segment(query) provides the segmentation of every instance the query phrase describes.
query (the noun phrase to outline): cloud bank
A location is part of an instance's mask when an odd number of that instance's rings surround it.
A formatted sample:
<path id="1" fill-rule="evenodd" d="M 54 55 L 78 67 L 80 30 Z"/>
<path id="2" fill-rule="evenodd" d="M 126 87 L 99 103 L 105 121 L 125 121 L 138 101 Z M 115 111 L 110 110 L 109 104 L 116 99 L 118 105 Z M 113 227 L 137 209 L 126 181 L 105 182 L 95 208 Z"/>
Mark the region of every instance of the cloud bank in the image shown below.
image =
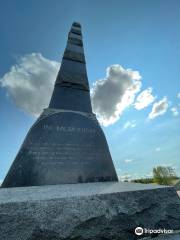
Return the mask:
<path id="1" fill-rule="evenodd" d="M 53 89 L 54 82 L 56 78 L 60 63 L 48 59 L 44 57 L 39 53 L 32 53 L 24 56 L 19 59 L 18 63 L 11 67 L 9 71 L 0 80 L 0 85 L 6 89 L 9 95 L 13 100 L 17 107 L 30 114 L 37 117 L 42 111 L 42 110 L 48 106 Z M 95 82 L 91 90 L 91 97 L 93 110 L 96 114 L 101 124 L 107 126 L 116 122 L 120 117 L 126 108 L 132 105 L 135 109 L 140 110 L 148 106 L 153 103 L 156 97 L 152 93 L 152 88 L 147 88 L 138 95 L 135 102 L 135 97 L 140 90 L 142 85 L 140 72 L 130 69 L 126 69 L 117 64 L 108 67 L 106 71 L 106 76 L 104 79 L 100 79 Z M 158 102 L 155 102 L 149 115 L 149 119 L 153 119 L 160 115 L 162 115 L 167 111 L 168 103 L 166 96 Z M 135 127 L 136 125 L 135 121 L 127 121 L 124 126 L 124 129 Z M 174 116 L 178 116 L 178 110 L 175 108 L 170 108 Z"/>
<path id="2" fill-rule="evenodd" d="M 148 106 L 152 103 L 153 103 L 156 97 L 152 95 L 152 88 L 147 88 L 147 89 L 143 91 L 137 96 L 136 101 L 134 104 L 135 109 L 140 110 Z"/>
<path id="3" fill-rule="evenodd" d="M 113 65 L 108 67 L 106 73 L 106 78 L 102 79 L 96 81 L 91 90 L 91 95 L 93 110 L 97 115 L 99 120 L 102 125 L 107 126 L 116 122 L 119 118 L 123 111 L 134 102 L 135 94 L 140 91 L 141 85 L 141 77 L 138 71 L 134 71 L 131 69 L 125 69 L 120 65 Z"/>
<path id="4" fill-rule="evenodd" d="M 165 114 L 168 108 L 168 102 L 167 97 L 165 97 L 159 101 L 154 103 L 152 109 L 152 110 L 149 114 L 148 118 L 151 119 L 153 119 L 161 115 Z"/>
<path id="5" fill-rule="evenodd" d="M 17 107 L 21 108 L 26 112 L 37 117 L 42 111 L 42 110 L 48 106 L 53 89 L 54 82 L 60 65 L 60 63 L 45 58 L 39 53 L 31 53 L 33 54 L 28 54 L 20 58 L 18 63 L 10 68 L 10 71 L 3 76 L 0 80 L 1 86 L 6 88 L 8 93 L 13 100 Z"/>
<path id="6" fill-rule="evenodd" d="M 32 53 L 24 56 L 19 59 L 18 63 L 11 67 L 9 71 L 0 79 L 1 87 L 6 88 L 8 94 L 13 100 L 17 107 L 30 114 L 37 117 L 42 111 L 42 110 L 48 106 L 53 89 L 54 82 L 60 65 L 58 62 L 50 60 L 44 57 L 39 53 Z M 138 71 L 134 71 L 130 69 L 125 69 L 120 65 L 111 65 L 107 70 L 106 78 L 98 80 L 95 82 L 91 90 L 91 95 L 93 111 L 95 112 L 102 125 L 107 126 L 117 121 L 124 110 L 134 102 L 136 93 L 140 91 L 141 85 L 141 77 Z"/>

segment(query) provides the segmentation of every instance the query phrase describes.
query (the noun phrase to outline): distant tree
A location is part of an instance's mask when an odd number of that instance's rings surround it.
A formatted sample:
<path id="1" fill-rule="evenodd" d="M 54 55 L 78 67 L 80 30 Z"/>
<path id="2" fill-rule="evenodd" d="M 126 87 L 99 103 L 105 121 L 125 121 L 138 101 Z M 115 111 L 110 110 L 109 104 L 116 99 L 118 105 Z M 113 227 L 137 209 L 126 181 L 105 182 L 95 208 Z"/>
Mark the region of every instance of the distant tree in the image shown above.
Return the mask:
<path id="1" fill-rule="evenodd" d="M 154 182 L 162 185 L 171 185 L 173 184 L 173 180 L 177 178 L 174 170 L 172 167 L 168 167 L 158 166 L 153 168 L 153 178 Z"/>

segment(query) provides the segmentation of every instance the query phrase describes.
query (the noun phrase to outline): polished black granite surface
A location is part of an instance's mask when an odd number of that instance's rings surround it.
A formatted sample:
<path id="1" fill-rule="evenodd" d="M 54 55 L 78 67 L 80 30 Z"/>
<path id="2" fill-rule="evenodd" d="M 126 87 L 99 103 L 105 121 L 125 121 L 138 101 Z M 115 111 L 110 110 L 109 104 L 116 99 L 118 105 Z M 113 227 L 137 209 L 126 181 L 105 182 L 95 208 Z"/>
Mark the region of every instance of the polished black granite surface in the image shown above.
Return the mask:
<path id="1" fill-rule="evenodd" d="M 55 84 L 51 100 L 48 108 L 43 111 L 43 112 L 31 128 L 27 135 L 23 144 L 4 181 L 1 187 L 9 187 L 45 185 L 68 183 L 98 182 L 105 181 L 117 181 L 117 177 L 111 157 L 106 139 L 102 130 L 95 116 L 92 111 L 87 73 L 82 39 L 81 26 L 77 23 L 73 23 L 68 36 L 68 40 L 58 75 Z"/>

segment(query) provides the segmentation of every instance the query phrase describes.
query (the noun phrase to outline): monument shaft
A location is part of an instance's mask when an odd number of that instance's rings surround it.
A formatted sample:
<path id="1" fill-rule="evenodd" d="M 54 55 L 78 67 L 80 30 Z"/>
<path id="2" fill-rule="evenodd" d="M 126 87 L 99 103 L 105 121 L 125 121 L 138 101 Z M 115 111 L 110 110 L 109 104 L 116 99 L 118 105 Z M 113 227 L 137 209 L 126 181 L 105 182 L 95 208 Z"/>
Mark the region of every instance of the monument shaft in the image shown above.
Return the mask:
<path id="1" fill-rule="evenodd" d="M 92 112 L 86 66 L 82 40 L 81 27 L 79 23 L 73 23 L 68 36 L 68 40 L 58 75 L 55 84 L 53 93 L 50 102 L 49 107 L 45 109 L 29 131 L 1 187 L 15 187 L 22 186 L 45 185 L 68 183 L 88 182 L 109 181 L 117 181 L 117 177 L 106 140 L 103 132 L 95 116 Z"/>

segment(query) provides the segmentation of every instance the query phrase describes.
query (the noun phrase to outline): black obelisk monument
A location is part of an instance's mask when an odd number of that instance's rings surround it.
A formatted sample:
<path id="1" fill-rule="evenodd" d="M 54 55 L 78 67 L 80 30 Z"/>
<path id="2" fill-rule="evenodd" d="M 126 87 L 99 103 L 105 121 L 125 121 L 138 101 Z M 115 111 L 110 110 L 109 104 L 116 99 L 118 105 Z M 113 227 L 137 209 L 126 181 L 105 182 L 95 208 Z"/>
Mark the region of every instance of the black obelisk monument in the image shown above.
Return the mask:
<path id="1" fill-rule="evenodd" d="M 49 107 L 45 109 L 29 131 L 1 187 L 17 187 L 22 186 L 45 185 L 71 183 L 96 182 L 101 181 L 117 181 L 117 177 L 106 140 L 103 132 L 95 116 L 92 112 L 88 80 L 87 76 L 85 59 L 82 40 L 81 27 L 79 23 L 73 23 L 68 36 L 68 40 L 62 61 L 60 69 L 58 73 Z"/>

